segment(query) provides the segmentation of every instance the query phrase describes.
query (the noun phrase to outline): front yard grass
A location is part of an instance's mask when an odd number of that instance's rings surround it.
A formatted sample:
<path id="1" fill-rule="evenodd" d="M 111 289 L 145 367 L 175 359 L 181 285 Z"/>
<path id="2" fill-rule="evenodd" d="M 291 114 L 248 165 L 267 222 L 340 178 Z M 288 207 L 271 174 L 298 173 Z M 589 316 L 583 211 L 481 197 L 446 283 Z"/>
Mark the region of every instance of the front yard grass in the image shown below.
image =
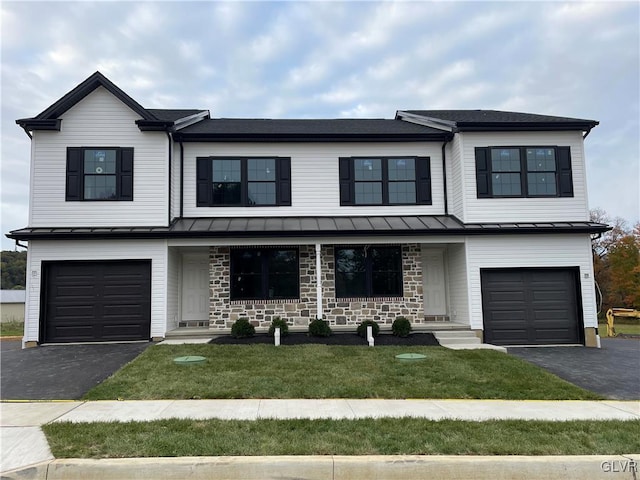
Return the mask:
<path id="1" fill-rule="evenodd" d="M 9 322 L 0 322 L 0 337 L 11 336 L 18 336 L 22 337 L 24 330 L 24 322 L 11 321 Z"/>
<path id="2" fill-rule="evenodd" d="M 84 400 L 118 399 L 313 398 L 435 398 L 502 399 L 602 399 L 598 395 L 575 386 L 540 368 L 515 357 L 491 350 L 450 350 L 440 347 L 364 347 L 313 345 L 276 347 L 269 345 L 159 345 L 147 349 L 137 358 L 84 396 Z M 206 365 L 180 366 L 173 363 L 173 358 L 187 355 L 200 355 L 207 358 Z M 427 356 L 425 361 L 410 364 L 397 362 L 395 355 L 408 352 L 421 353 Z"/>
<path id="3" fill-rule="evenodd" d="M 411 418 L 350 420 L 268 420 L 246 421 L 212 420 L 166 420 L 150 422 L 112 423 L 50 423 L 42 427 L 46 435 L 53 454 L 57 458 L 99 458 L 249 455 L 438 455 L 616 455 L 640 452 L 640 421 L 573 421 L 561 422 L 512 420 L 477 422 L 447 420 L 437 421 Z"/>
<path id="4" fill-rule="evenodd" d="M 617 334 L 640 335 L 640 322 L 633 324 L 614 322 L 614 328 Z M 601 337 L 606 338 L 608 337 L 607 332 L 607 323 L 600 323 L 598 327 L 598 331 Z"/>

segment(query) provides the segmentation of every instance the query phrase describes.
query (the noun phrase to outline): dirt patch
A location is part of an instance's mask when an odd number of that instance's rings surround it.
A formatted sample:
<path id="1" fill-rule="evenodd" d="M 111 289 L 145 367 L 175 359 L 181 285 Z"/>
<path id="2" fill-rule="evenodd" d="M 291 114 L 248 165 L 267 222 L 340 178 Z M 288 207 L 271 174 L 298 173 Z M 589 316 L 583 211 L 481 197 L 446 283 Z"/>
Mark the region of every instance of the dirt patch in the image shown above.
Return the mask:
<path id="1" fill-rule="evenodd" d="M 327 337 L 316 337 L 310 336 L 306 333 L 292 333 L 281 338 L 281 345 L 293 345 L 316 344 L 335 345 L 358 346 L 368 346 L 367 340 L 353 333 L 337 333 Z M 406 337 L 399 337 L 388 334 L 381 334 L 375 338 L 375 346 L 438 346 L 439 344 L 433 334 L 429 333 L 414 333 Z M 221 336 L 210 341 L 211 344 L 273 344 L 275 339 L 267 334 L 256 334 L 255 336 L 246 338 L 235 338 L 229 335 Z"/>

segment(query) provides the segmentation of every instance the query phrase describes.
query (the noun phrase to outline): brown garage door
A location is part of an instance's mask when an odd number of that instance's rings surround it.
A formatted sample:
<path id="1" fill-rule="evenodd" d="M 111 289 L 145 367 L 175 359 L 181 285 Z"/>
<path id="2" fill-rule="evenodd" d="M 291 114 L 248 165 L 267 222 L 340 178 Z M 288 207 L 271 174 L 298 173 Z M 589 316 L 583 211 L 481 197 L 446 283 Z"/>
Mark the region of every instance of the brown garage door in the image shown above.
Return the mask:
<path id="1" fill-rule="evenodd" d="M 577 269 L 521 268 L 523 269 L 481 269 L 481 276 L 485 342 L 501 345 L 534 345 L 583 343 L 582 317 L 579 307 L 577 284 Z"/>
<path id="2" fill-rule="evenodd" d="M 151 300 L 151 261 L 137 261 L 65 262 L 43 262 L 43 311 L 41 317 L 41 341 L 48 343 L 89 342 L 114 341 L 148 340 L 150 336 Z"/>

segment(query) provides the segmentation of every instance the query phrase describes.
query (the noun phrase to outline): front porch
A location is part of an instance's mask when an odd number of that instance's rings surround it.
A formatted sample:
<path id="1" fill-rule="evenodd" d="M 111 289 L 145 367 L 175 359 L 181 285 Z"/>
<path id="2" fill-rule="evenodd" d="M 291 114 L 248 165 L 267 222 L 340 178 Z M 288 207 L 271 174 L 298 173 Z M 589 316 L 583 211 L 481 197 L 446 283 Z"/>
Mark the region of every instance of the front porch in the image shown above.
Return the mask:
<path id="1" fill-rule="evenodd" d="M 335 332 L 352 331 L 364 320 L 376 320 L 383 332 L 390 331 L 393 320 L 401 315 L 410 320 L 415 331 L 470 330 L 466 300 L 467 284 L 463 243 L 387 242 L 368 243 L 356 242 L 262 244 L 264 239 L 259 243 L 245 242 L 241 245 L 169 246 L 167 338 L 230 333 L 231 325 L 239 318 L 247 316 L 259 332 L 266 331 L 275 317 L 285 318 L 291 331 L 306 331 L 310 322 L 317 317 L 327 321 Z M 276 281 L 278 273 L 274 270 L 262 282 L 273 282 L 276 287 L 266 286 L 264 299 L 241 299 L 246 278 L 257 275 L 238 263 L 237 256 L 244 251 L 252 252 L 256 258 L 287 251 L 295 258 L 295 293 L 292 298 L 278 298 L 281 288 Z M 349 288 L 362 293 L 368 280 L 370 289 L 385 291 L 387 295 L 372 295 L 346 296 Z M 383 253 L 388 256 L 372 266 L 362 259 L 368 255 L 383 257 Z M 396 270 L 392 262 L 399 262 Z"/>

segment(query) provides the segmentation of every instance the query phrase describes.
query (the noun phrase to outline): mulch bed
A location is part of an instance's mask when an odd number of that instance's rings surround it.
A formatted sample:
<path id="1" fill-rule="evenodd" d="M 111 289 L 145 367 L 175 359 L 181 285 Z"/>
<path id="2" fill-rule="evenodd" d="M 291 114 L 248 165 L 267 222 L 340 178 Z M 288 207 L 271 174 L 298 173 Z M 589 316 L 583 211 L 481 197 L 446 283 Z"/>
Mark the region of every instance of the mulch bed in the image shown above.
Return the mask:
<path id="1" fill-rule="evenodd" d="M 287 336 L 281 337 L 281 345 L 293 345 L 316 344 L 334 345 L 357 346 L 368 346 L 367 340 L 353 333 L 336 333 L 328 337 L 316 337 L 310 336 L 306 333 L 289 333 Z M 439 344 L 433 334 L 429 333 L 414 333 L 406 337 L 399 337 L 389 334 L 381 334 L 375 337 L 375 346 L 438 346 Z M 235 338 L 230 335 L 226 335 L 215 338 L 208 343 L 212 344 L 234 345 L 249 344 L 274 344 L 274 338 L 266 334 L 256 334 L 255 336 L 246 338 Z"/>

